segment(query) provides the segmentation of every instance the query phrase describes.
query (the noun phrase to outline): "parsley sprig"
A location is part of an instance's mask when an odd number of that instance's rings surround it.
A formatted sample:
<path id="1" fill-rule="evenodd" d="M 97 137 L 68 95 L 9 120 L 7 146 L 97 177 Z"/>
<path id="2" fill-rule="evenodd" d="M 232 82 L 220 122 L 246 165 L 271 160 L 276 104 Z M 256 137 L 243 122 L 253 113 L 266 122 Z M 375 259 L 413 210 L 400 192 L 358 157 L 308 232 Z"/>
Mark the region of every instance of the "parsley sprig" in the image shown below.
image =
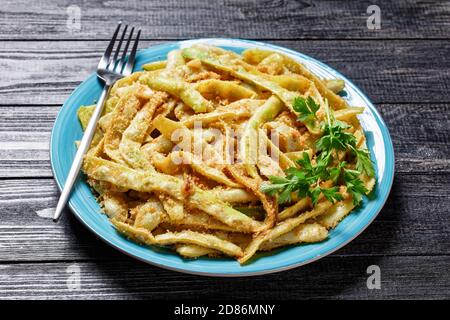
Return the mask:
<path id="1" fill-rule="evenodd" d="M 356 205 L 360 203 L 362 200 L 362 196 L 368 192 L 368 191 L 361 179 L 358 177 L 360 173 L 359 171 L 344 169 L 343 178 L 347 191 L 347 192 L 351 194 L 353 199 L 353 203 Z"/>
<path id="2" fill-rule="evenodd" d="M 264 184 L 260 187 L 262 191 L 272 196 L 279 195 L 278 202 L 283 203 L 291 201 L 292 194 L 296 193 L 299 198 L 310 197 L 314 206 L 318 201 L 321 194 L 322 194 L 331 202 L 339 201 L 343 199 L 342 195 L 339 192 L 337 186 L 329 188 L 320 187 L 320 182 L 328 180 L 333 175 L 332 168 L 327 168 L 329 159 L 323 159 L 314 165 L 311 162 L 308 153 L 304 152 L 303 157 L 296 162 L 303 167 L 300 169 L 293 167 L 286 169 L 286 177 L 271 176 L 269 179 L 270 184 Z"/>
<path id="3" fill-rule="evenodd" d="M 302 159 L 296 160 L 301 168 L 291 167 L 286 170 L 286 177 L 272 176 L 268 178 L 270 182 L 261 186 L 262 191 L 273 196 L 278 195 L 278 203 L 290 202 L 294 193 L 300 198 L 310 197 L 314 206 L 322 195 L 332 203 L 344 199 L 337 185 L 345 184 L 347 192 L 351 194 L 355 205 L 360 203 L 363 195 L 368 192 L 363 182 L 359 177 L 361 173 L 365 173 L 370 177 L 375 176 L 369 153 L 366 149 L 358 149 L 356 145 L 356 137 L 347 131 L 348 125 L 335 119 L 325 101 L 326 120 L 322 125 L 322 136 L 316 143 L 316 147 L 319 153 L 313 165 L 307 152 L 303 153 Z M 299 119 L 307 124 L 313 124 L 317 119 L 316 113 L 320 106 L 309 96 L 308 99 L 298 98 L 294 99 L 294 110 L 299 112 Z M 347 151 L 356 158 L 355 170 L 347 168 L 345 161 L 333 161 L 337 151 Z M 335 186 L 327 188 L 321 187 L 322 182 L 331 180 Z"/>
<path id="4" fill-rule="evenodd" d="M 314 126 L 314 123 L 317 119 L 316 113 L 319 109 L 320 107 L 319 103 L 318 105 L 310 95 L 307 99 L 300 97 L 296 97 L 293 102 L 293 109 L 300 114 L 298 114 L 298 120 L 302 121 L 303 122 L 312 126 Z"/>
<path id="5" fill-rule="evenodd" d="M 364 149 L 358 149 L 356 145 L 356 137 L 352 134 L 345 131 L 349 126 L 342 122 L 335 119 L 334 118 L 329 109 L 328 104 L 326 104 L 326 122 L 323 123 L 323 135 L 316 143 L 317 150 L 323 152 L 321 153 L 330 154 L 335 150 L 350 151 L 352 155 L 356 157 L 356 169 L 361 173 L 365 172 L 370 177 L 374 177 L 374 171 L 368 150 Z"/>

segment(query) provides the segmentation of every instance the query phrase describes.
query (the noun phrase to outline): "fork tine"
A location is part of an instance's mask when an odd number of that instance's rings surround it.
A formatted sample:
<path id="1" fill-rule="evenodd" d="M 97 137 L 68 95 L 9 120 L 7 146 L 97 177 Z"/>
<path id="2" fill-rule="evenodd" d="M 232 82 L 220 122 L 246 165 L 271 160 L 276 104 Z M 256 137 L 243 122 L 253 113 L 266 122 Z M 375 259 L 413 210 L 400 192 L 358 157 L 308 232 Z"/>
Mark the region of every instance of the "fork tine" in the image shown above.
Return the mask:
<path id="1" fill-rule="evenodd" d="M 109 62 L 109 60 L 112 50 L 114 46 L 117 35 L 121 26 L 121 22 L 119 22 L 118 26 L 117 26 L 112 38 L 108 45 L 108 46 L 103 55 L 98 65 L 98 68 L 101 69 L 106 68 Z"/>
<path id="2" fill-rule="evenodd" d="M 139 40 L 140 36 L 141 30 L 139 30 L 136 37 L 134 41 L 134 44 L 128 59 L 127 63 L 124 68 L 123 73 L 124 74 L 126 75 L 131 74 L 132 71 L 134 66 L 136 53 Z"/>
<path id="3" fill-rule="evenodd" d="M 127 41 L 125 45 L 125 47 L 123 51 L 122 56 L 118 63 L 116 68 L 117 72 L 122 72 L 122 70 L 126 57 L 129 46 L 131 42 L 132 38 L 135 29 L 136 28 L 132 27 Z"/>
<path id="4" fill-rule="evenodd" d="M 125 27 L 122 33 L 122 35 L 120 39 L 114 54 L 114 57 L 109 61 L 109 65 L 108 67 L 113 71 L 117 64 L 117 58 L 120 52 L 121 46 L 127 31 L 128 25 L 125 25 Z"/>

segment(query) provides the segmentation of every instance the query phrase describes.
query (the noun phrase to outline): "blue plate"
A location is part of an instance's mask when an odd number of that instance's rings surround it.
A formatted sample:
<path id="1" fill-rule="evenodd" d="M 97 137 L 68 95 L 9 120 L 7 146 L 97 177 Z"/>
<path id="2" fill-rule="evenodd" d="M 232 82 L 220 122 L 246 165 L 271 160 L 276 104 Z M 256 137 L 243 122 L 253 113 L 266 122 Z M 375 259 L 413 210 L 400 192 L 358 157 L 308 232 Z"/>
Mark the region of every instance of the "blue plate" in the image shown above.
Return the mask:
<path id="1" fill-rule="evenodd" d="M 394 155 L 392 142 L 387 128 L 379 113 L 366 96 L 351 82 L 338 72 L 326 65 L 310 57 L 291 50 L 268 44 L 234 39 L 201 39 L 164 44 L 139 51 L 136 61 L 136 70 L 140 70 L 143 64 L 154 61 L 166 59 L 167 53 L 172 50 L 191 46 L 196 43 L 205 43 L 222 47 L 239 53 L 248 48 L 260 48 L 282 52 L 302 62 L 316 74 L 325 78 L 340 78 L 345 80 L 345 98 L 352 106 L 365 106 L 366 110 L 359 118 L 366 135 L 368 144 L 377 174 L 377 185 L 371 198 L 364 200 L 361 206 L 350 214 L 334 229 L 330 232 L 328 240 L 318 243 L 301 245 L 283 248 L 267 254 L 260 254 L 250 264 L 242 266 L 234 260 L 201 258 L 196 260 L 187 260 L 172 252 L 163 248 L 155 248 L 143 246 L 130 241 L 118 234 L 108 221 L 107 217 L 100 213 L 100 209 L 91 190 L 82 178 L 75 184 L 69 204 L 75 216 L 99 237 L 117 249 L 140 260 L 168 269 L 195 274 L 215 276 L 244 276 L 257 275 L 285 270 L 300 266 L 319 259 L 333 252 L 348 243 L 361 233 L 375 218 L 385 203 L 392 185 L 394 173 Z M 74 141 L 82 138 L 82 131 L 76 113 L 79 106 L 93 104 L 99 96 L 102 86 L 94 73 L 89 78 L 79 85 L 66 101 L 59 112 L 51 134 L 50 157 L 54 176 L 59 188 L 63 186 L 72 161 L 76 152 Z"/>

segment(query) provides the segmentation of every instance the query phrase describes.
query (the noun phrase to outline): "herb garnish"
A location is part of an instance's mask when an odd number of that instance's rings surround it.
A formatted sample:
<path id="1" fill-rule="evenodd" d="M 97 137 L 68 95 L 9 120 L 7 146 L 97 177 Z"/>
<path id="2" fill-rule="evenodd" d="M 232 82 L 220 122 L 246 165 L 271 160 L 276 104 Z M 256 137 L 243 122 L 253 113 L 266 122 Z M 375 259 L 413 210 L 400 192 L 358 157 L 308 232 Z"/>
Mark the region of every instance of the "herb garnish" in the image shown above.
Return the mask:
<path id="1" fill-rule="evenodd" d="M 323 135 L 316 143 L 317 149 L 323 153 L 328 154 L 335 150 L 349 151 L 357 158 L 356 168 L 360 173 L 365 172 L 370 177 L 374 177 L 374 171 L 368 150 L 362 149 L 357 149 L 355 136 L 348 132 L 343 131 L 351 127 L 344 123 L 335 119 L 331 113 L 327 104 L 326 105 L 326 111 L 327 121 L 323 123 Z"/>
<path id="2" fill-rule="evenodd" d="M 314 125 L 314 121 L 317 120 L 316 112 L 319 110 L 320 106 L 321 105 L 317 104 L 311 96 L 310 96 L 306 99 L 300 97 L 296 97 L 293 102 L 293 109 L 300 114 L 298 116 L 298 120 L 299 120 L 308 124 L 312 126 Z"/>
<path id="3" fill-rule="evenodd" d="M 332 203 L 343 199 L 342 195 L 338 192 L 338 188 L 337 186 L 329 188 L 320 187 L 320 182 L 328 180 L 332 175 L 332 168 L 327 168 L 328 161 L 324 159 L 322 161 L 318 161 L 316 165 L 312 164 L 308 154 L 309 153 L 303 152 L 303 158 L 296 161 L 303 167 L 300 169 L 293 167 L 286 169 L 286 177 L 271 176 L 269 179 L 272 184 L 265 184 L 261 186 L 261 190 L 266 193 L 273 196 L 279 194 L 278 203 L 284 203 L 291 200 L 291 193 L 296 192 L 299 198 L 303 198 L 307 196 L 311 198 L 313 205 L 315 205 L 319 199 L 321 193 Z"/>
<path id="4" fill-rule="evenodd" d="M 296 194 L 299 198 L 310 197 L 314 206 L 317 203 L 321 194 L 332 203 L 343 200 L 343 196 L 339 191 L 338 185 L 342 184 L 346 186 L 347 192 L 351 194 L 355 205 L 360 203 L 364 194 L 368 191 L 359 177 L 361 173 L 365 173 L 370 177 L 374 177 L 374 171 L 368 150 L 357 149 L 355 136 L 345 130 L 350 127 L 346 124 L 335 119 L 329 109 L 327 101 L 325 101 L 326 120 L 322 125 L 322 136 L 316 143 L 316 147 L 319 152 L 314 165 L 305 151 L 302 158 L 297 161 L 301 168 L 289 167 L 285 172 L 287 177 L 269 176 L 270 184 L 262 184 L 261 191 L 273 196 L 278 195 L 278 203 L 291 202 L 292 194 Z M 298 98 L 294 99 L 294 110 L 300 113 L 299 120 L 311 124 L 317 120 L 316 113 L 320 106 L 309 96 L 308 99 Z M 347 151 L 356 158 L 355 170 L 346 168 L 347 163 L 343 161 L 333 161 L 338 151 Z M 325 188 L 320 186 L 323 181 L 330 181 L 336 186 Z"/>

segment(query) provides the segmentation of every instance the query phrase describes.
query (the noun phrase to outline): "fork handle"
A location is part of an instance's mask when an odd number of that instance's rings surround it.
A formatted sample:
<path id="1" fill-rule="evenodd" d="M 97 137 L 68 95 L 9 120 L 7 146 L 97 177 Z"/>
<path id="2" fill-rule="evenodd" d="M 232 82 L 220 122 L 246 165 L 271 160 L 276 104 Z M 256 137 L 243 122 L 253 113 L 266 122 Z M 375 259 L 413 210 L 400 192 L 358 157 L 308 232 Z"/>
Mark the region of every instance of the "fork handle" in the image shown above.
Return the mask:
<path id="1" fill-rule="evenodd" d="M 88 124 L 82 138 L 69 172 L 58 202 L 55 213 L 54 214 L 53 221 L 56 222 L 58 221 L 67 202 L 70 196 L 72 188 L 74 184 L 77 179 L 79 172 L 83 162 L 83 158 L 90 145 L 93 138 L 98 121 L 102 113 L 106 99 L 108 95 L 111 85 L 106 83 Z"/>

